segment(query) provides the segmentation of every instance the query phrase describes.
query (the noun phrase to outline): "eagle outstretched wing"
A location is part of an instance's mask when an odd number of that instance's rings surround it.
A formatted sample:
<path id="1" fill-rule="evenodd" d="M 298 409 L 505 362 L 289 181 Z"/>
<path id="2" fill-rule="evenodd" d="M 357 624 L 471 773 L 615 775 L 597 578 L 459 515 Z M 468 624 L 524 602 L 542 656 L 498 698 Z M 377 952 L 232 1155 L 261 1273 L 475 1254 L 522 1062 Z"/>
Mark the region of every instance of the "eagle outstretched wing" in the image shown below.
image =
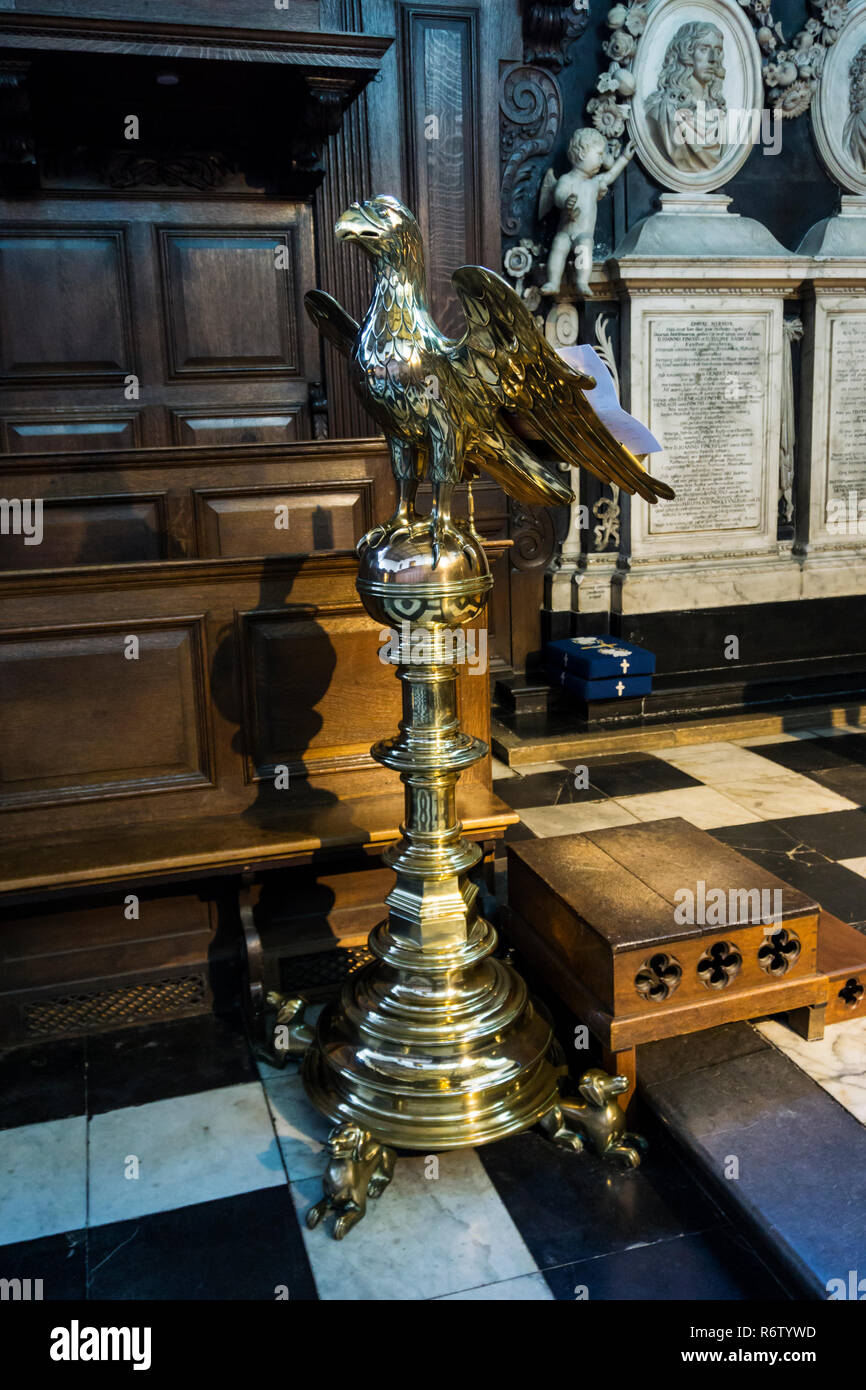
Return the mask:
<path id="1" fill-rule="evenodd" d="M 304 301 L 307 313 L 321 334 L 339 351 L 345 356 L 350 355 L 359 330 L 359 325 L 345 309 L 330 294 L 318 289 L 312 289 L 305 294 Z"/>
<path id="2" fill-rule="evenodd" d="M 655 503 L 659 498 L 674 498 L 672 488 L 650 476 L 626 447 L 619 443 L 596 415 L 584 393 L 595 386 L 594 378 L 573 371 L 546 341 L 519 295 L 498 275 L 483 267 L 463 266 L 454 273 L 451 281 L 462 303 L 469 329 L 450 354 L 452 366 L 480 415 L 499 416 L 500 428 L 490 428 L 467 460 L 498 478 L 502 472 L 500 431 L 510 450 L 515 442 L 538 471 L 541 464 L 521 440 L 543 439 L 558 459 L 585 468 L 596 477 Z M 557 488 L 552 476 L 541 468 L 540 493 Z"/>

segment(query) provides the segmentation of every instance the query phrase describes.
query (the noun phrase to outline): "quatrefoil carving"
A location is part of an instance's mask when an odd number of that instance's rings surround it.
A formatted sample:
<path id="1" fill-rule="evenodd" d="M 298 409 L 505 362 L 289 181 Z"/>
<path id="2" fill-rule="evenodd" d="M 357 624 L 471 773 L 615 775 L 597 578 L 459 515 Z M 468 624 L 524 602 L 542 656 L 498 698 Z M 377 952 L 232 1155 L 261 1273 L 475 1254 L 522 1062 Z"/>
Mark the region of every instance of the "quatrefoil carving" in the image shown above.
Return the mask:
<path id="1" fill-rule="evenodd" d="M 638 994 L 652 1002 L 661 1002 L 670 997 L 679 986 L 682 975 L 682 969 L 675 957 L 665 953 L 657 953 L 645 961 L 635 977 L 634 984 Z"/>
<path id="2" fill-rule="evenodd" d="M 861 1001 L 864 993 L 864 984 L 856 977 L 852 977 L 846 981 L 845 985 L 838 991 L 838 996 L 848 1008 L 853 1009 L 857 1007 Z"/>
<path id="3" fill-rule="evenodd" d="M 697 964 L 698 977 L 707 988 L 717 990 L 726 988 L 741 970 L 742 958 L 740 952 L 727 941 L 716 941 L 704 951 Z"/>
<path id="4" fill-rule="evenodd" d="M 765 972 L 774 976 L 784 975 L 796 961 L 801 951 L 801 943 L 795 932 L 780 928 L 768 936 L 758 951 L 758 962 Z"/>

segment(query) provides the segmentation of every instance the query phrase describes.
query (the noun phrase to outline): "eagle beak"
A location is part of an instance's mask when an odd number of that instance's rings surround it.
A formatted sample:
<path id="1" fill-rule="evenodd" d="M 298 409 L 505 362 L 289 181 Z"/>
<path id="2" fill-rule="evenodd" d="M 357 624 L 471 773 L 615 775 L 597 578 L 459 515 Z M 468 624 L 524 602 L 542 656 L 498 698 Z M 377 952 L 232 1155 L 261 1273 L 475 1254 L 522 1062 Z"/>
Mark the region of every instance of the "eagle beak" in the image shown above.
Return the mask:
<path id="1" fill-rule="evenodd" d="M 340 217 L 335 225 L 335 236 L 339 241 L 356 240 L 362 243 L 371 242 L 378 240 L 381 228 L 375 223 L 362 205 L 354 202 Z"/>

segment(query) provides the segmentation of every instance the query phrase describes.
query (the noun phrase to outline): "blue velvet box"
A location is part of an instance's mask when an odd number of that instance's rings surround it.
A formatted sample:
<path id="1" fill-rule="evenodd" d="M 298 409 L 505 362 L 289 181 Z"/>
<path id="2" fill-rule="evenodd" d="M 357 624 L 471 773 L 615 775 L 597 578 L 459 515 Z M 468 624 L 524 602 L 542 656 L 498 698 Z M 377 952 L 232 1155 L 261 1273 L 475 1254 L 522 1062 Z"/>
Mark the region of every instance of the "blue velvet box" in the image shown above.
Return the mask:
<path id="1" fill-rule="evenodd" d="M 554 641 L 547 644 L 545 655 L 549 668 L 567 671 L 569 675 L 588 681 L 611 679 L 616 682 L 621 676 L 625 680 L 638 676 L 651 676 L 655 669 L 655 655 L 648 650 L 609 635 L 596 637 L 581 637 Z"/>
<path id="2" fill-rule="evenodd" d="M 652 683 L 652 675 L 628 676 L 624 675 L 588 680 L 552 666 L 548 666 L 548 671 L 551 681 L 587 702 L 641 696 L 651 693 Z"/>
<path id="3" fill-rule="evenodd" d="M 637 697 L 651 693 L 656 656 L 648 650 L 609 635 L 558 640 L 548 644 L 545 653 L 550 680 L 586 702 Z"/>

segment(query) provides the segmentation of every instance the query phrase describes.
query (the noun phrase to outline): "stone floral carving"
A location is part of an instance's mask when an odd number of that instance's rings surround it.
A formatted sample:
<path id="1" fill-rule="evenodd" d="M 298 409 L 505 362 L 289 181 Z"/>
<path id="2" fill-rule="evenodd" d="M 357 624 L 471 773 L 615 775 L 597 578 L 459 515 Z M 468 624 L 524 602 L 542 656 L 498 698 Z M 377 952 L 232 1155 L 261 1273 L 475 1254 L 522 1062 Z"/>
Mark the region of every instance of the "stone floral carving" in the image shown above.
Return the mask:
<path id="1" fill-rule="evenodd" d="M 812 15 L 790 44 L 786 42 L 781 23 L 774 19 L 769 5 L 760 0 L 738 0 L 755 24 L 758 43 L 762 53 L 762 69 L 768 104 L 785 118 L 796 118 L 809 108 L 822 73 L 826 52 L 835 42 L 848 14 L 847 0 L 811 0 Z"/>

